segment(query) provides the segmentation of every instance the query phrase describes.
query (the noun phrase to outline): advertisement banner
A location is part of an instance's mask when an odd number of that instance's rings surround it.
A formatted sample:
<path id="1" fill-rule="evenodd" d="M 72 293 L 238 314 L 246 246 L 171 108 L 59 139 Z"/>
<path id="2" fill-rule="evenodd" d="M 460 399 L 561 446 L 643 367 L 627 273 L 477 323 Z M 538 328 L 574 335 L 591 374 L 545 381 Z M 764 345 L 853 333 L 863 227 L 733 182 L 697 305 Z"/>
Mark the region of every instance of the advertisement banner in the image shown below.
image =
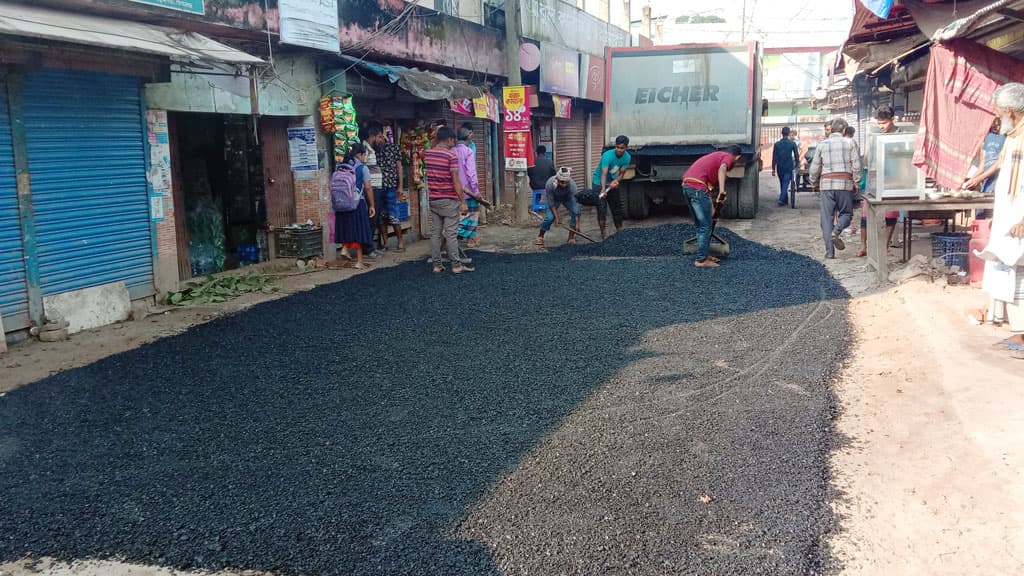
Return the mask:
<path id="1" fill-rule="evenodd" d="M 543 43 L 541 49 L 542 58 L 541 64 L 540 91 L 549 93 L 575 97 L 580 97 L 580 53 L 549 43 Z"/>
<path id="2" fill-rule="evenodd" d="M 472 100 L 474 115 L 477 118 L 489 118 L 489 106 L 488 93 Z"/>
<path id="3" fill-rule="evenodd" d="M 581 96 L 589 100 L 604 102 L 605 98 L 605 60 L 602 58 L 585 54 L 581 56 Z"/>
<path id="4" fill-rule="evenodd" d="M 571 109 L 572 99 L 570 98 L 556 95 L 552 95 L 554 107 L 554 114 L 556 118 L 560 118 L 567 119 L 571 117 Z"/>
<path id="5" fill-rule="evenodd" d="M 505 111 L 504 116 L 504 130 L 507 132 L 529 132 L 531 128 L 529 102 L 529 87 L 525 86 L 507 86 L 503 88 L 503 102 Z"/>
<path id="6" fill-rule="evenodd" d="M 505 170 L 524 171 L 529 167 L 534 165 L 534 150 L 531 132 L 506 132 L 504 133 L 505 139 L 504 151 L 505 159 Z"/>
<path id="7" fill-rule="evenodd" d="M 332 52 L 338 52 L 340 48 L 338 31 L 339 23 L 338 0 L 279 0 L 280 36 L 281 42 Z"/>
<path id="8" fill-rule="evenodd" d="M 486 96 L 488 104 L 487 118 L 492 122 L 497 123 L 500 121 L 501 113 L 501 108 L 497 99 L 492 94 L 488 93 Z"/>
<path id="9" fill-rule="evenodd" d="M 451 100 L 449 101 L 451 110 L 457 114 L 469 116 L 473 116 L 473 101 L 467 98 L 468 99 Z"/>

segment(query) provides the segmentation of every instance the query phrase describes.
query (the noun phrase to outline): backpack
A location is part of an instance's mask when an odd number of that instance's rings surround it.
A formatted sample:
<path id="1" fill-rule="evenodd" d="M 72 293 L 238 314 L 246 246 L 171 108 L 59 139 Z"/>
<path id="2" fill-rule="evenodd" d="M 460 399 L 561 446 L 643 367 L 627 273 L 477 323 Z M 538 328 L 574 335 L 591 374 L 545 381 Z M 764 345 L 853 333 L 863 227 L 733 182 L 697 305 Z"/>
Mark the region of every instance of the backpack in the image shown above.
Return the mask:
<path id="1" fill-rule="evenodd" d="M 335 212 L 347 212 L 354 211 L 362 199 L 362 191 L 357 189 L 357 178 L 354 164 L 346 163 L 339 164 L 330 181 L 330 187 L 332 207 Z"/>

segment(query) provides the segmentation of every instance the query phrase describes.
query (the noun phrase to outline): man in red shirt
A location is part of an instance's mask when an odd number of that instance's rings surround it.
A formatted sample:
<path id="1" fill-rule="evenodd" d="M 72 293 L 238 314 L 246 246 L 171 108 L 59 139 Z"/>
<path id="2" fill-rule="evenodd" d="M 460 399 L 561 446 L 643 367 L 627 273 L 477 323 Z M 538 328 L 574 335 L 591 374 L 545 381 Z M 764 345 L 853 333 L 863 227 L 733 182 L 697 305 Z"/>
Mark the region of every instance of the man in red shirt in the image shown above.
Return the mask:
<path id="1" fill-rule="evenodd" d="M 458 248 L 457 234 L 460 217 L 468 212 L 464 191 L 461 184 L 457 154 L 452 149 L 456 140 L 456 133 L 445 125 L 437 129 L 435 146 L 425 151 L 423 156 L 426 169 L 431 227 L 431 254 L 434 265 L 433 272 L 439 273 L 444 271 L 441 256 L 441 243 L 446 242 L 452 263 L 452 272 L 458 274 L 475 270 L 461 261 Z"/>
<path id="2" fill-rule="evenodd" d="M 713 268 L 719 266 L 717 258 L 708 255 L 712 229 L 713 207 L 711 197 L 712 191 L 717 190 L 721 201 L 725 202 L 725 191 L 726 173 L 740 157 L 742 153 L 739 146 L 733 145 L 723 151 L 717 151 L 699 158 L 684 174 L 682 185 L 684 194 L 687 196 L 696 225 L 698 250 L 694 265 L 703 268 Z"/>

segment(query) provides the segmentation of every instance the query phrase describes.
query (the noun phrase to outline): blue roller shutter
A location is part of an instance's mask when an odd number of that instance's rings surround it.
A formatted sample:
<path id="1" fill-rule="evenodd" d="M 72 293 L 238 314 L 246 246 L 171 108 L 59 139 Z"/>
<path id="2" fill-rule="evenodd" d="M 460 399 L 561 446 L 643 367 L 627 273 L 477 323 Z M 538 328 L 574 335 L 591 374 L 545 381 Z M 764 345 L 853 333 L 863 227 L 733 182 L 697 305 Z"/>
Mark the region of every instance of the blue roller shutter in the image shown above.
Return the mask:
<path id="1" fill-rule="evenodd" d="M 0 314 L 3 318 L 3 329 L 0 334 L 29 326 L 28 305 L 23 248 L 17 194 L 6 86 L 3 78 L 0 76 Z"/>
<path id="2" fill-rule="evenodd" d="M 100 73 L 44 69 L 27 73 L 24 86 L 25 118 L 41 289 L 45 296 L 123 280 L 134 298 L 153 293 L 153 266 L 140 87 L 138 78 Z"/>

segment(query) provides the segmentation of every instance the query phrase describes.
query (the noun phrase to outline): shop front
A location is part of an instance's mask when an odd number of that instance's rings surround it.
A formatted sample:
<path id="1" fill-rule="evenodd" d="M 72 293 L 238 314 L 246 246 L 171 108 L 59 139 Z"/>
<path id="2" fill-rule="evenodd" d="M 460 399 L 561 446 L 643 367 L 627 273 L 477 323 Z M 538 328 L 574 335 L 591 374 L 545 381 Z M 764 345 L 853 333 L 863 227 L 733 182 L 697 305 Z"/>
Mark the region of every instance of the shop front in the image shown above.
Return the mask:
<path id="1" fill-rule="evenodd" d="M 0 279 L 0 303 L 4 332 L 18 331 L 40 322 L 48 310 L 51 315 L 66 313 L 50 306 L 56 297 L 102 286 L 123 284 L 131 300 L 154 296 L 157 287 L 155 227 L 161 211 L 154 205 L 147 176 L 150 167 L 143 92 L 144 83 L 164 76 L 168 56 L 181 56 L 182 49 L 199 56 L 196 46 L 188 49 L 171 39 L 165 29 L 26 7 L 10 14 L 7 6 L 0 10 L 0 19 L 16 16 L 21 21 L 30 20 L 38 25 L 29 36 L 0 38 Z M 218 56 L 253 58 L 196 35 L 209 48 L 226 49 Z M 135 38 L 148 35 L 151 42 L 144 51 L 133 45 L 116 46 L 126 41 L 125 34 Z M 39 44 L 37 36 L 50 39 L 67 34 L 66 42 Z M 89 27 L 88 38 L 74 37 L 73 30 Z M 109 49 L 116 47 L 130 52 L 113 58 Z M 76 19 L 77 27 L 63 26 L 68 17 Z"/>
<path id="2" fill-rule="evenodd" d="M 353 131 L 360 133 L 371 125 L 382 126 L 387 140 L 400 146 L 404 165 L 402 189 L 398 190 L 398 210 L 403 229 L 422 238 L 429 234 L 425 171 L 421 153 L 429 147 L 431 134 L 440 121 L 456 130 L 463 122 L 472 122 L 477 148 L 477 165 L 481 188 L 488 200 L 494 197 L 490 193 L 493 170 L 491 166 L 492 134 L 488 121 L 453 112 L 452 101 L 480 97 L 484 89 L 439 73 L 342 57 L 351 69 L 325 72 L 326 90 L 332 98 L 351 101 L 352 126 L 335 123 L 333 136 L 335 151 L 333 160 L 337 161 L 343 155 L 345 147 L 353 142 Z"/>
<path id="3" fill-rule="evenodd" d="M 324 229 L 326 211 L 320 208 L 327 173 L 324 163 L 325 144 L 315 138 L 316 96 L 319 92 L 315 61 L 309 56 L 281 54 L 276 57 L 277 74 L 258 80 L 254 91 L 249 78 L 233 73 L 229 66 L 216 67 L 214 71 L 172 66 L 170 82 L 148 84 L 145 98 L 151 116 L 166 119 L 166 135 L 151 135 L 152 140 L 166 140 L 171 217 L 161 224 L 161 266 L 178 281 L 250 265 L 282 254 L 273 241 L 279 230 L 312 223 L 307 233 Z M 305 166 L 296 165 L 289 137 L 306 128 L 313 152 L 299 154 Z M 151 123 L 151 131 L 160 129 Z"/>

